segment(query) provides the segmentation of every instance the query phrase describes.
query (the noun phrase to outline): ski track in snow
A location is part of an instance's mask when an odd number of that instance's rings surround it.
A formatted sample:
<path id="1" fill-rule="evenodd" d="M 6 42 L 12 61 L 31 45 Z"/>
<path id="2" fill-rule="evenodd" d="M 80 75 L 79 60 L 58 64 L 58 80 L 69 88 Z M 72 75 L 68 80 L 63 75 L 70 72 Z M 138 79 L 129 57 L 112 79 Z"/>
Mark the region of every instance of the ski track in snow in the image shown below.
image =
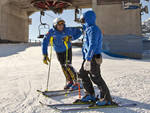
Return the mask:
<path id="1" fill-rule="evenodd" d="M 71 94 L 64 96 L 49 98 L 44 97 L 35 91 L 38 89 L 45 91 L 48 68 L 48 66 L 44 65 L 42 61 L 43 57 L 41 53 L 41 46 L 35 46 L 28 44 L 1 44 L 0 47 L 0 113 L 56 113 L 57 111 L 47 107 L 42 106 L 39 104 L 39 100 L 48 104 L 65 103 L 73 102 L 78 97 L 77 93 Z M 111 94 L 116 101 L 123 103 L 136 103 L 137 105 L 136 107 L 128 108 L 110 108 L 95 110 L 91 110 L 71 112 L 69 113 L 150 113 L 150 60 L 141 60 L 125 59 L 115 58 L 109 57 L 103 54 L 103 63 L 101 67 L 101 71 L 102 75 L 106 82 L 110 90 Z M 56 58 L 55 52 L 53 52 L 52 64 L 50 76 L 49 90 L 63 89 L 65 83 L 65 79 L 58 62 Z M 82 58 L 81 49 L 74 47 L 73 50 L 73 65 L 77 71 L 79 70 L 82 62 Z M 96 91 L 97 95 L 99 92 L 97 89 Z M 82 91 L 82 95 L 84 94 Z"/>

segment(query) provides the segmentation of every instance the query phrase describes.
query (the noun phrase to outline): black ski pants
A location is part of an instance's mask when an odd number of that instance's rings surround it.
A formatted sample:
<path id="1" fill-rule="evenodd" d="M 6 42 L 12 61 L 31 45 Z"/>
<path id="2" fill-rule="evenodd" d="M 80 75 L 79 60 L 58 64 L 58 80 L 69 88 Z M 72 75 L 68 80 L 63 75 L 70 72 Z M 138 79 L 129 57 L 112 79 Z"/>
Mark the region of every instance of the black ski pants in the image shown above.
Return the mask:
<path id="1" fill-rule="evenodd" d="M 83 86 L 86 92 L 84 93 L 92 95 L 96 96 L 95 95 L 95 93 L 94 88 L 92 82 L 93 81 L 98 87 L 100 91 L 100 98 L 103 99 L 107 100 L 108 101 L 112 101 L 112 98 L 111 98 L 109 90 L 106 84 L 101 75 L 100 68 L 100 63 L 101 65 L 102 59 L 102 57 L 99 53 L 98 55 L 94 55 L 91 61 L 91 69 L 89 73 L 89 71 L 85 71 L 84 68 L 85 59 L 83 62 L 81 68 L 79 72 L 79 75 L 82 80 L 83 84 Z M 99 62 L 100 60 L 101 62 Z"/>
<path id="2" fill-rule="evenodd" d="M 76 74 L 75 70 L 72 65 L 72 48 L 69 48 L 68 51 L 68 59 L 67 64 L 69 65 L 66 65 L 66 51 L 62 52 L 56 52 L 57 58 L 60 64 L 62 69 L 67 81 L 68 81 L 72 82 L 76 80 Z"/>

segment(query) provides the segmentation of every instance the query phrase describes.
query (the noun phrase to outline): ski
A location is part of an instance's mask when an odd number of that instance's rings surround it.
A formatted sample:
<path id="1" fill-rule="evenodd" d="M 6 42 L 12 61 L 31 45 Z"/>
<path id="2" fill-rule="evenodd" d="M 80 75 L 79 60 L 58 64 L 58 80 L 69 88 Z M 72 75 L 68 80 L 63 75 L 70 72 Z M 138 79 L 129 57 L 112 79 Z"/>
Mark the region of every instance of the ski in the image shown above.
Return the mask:
<path id="1" fill-rule="evenodd" d="M 45 92 L 54 93 L 65 92 L 67 90 L 61 89 L 63 90 L 59 90 L 49 91 L 44 91 L 38 90 L 36 91 Z"/>
<path id="2" fill-rule="evenodd" d="M 84 103 L 79 104 L 75 104 L 71 103 L 65 104 L 66 103 L 62 104 L 45 104 L 40 101 L 39 102 L 40 104 L 45 105 L 49 107 L 57 107 L 68 106 L 72 106 L 85 105 L 90 105 L 90 103 L 86 103 L 82 104 Z"/>
<path id="3" fill-rule="evenodd" d="M 45 91 L 37 90 L 37 92 L 42 94 L 43 95 L 47 97 L 53 97 L 60 96 L 64 95 L 78 92 L 78 90 L 65 90 L 51 91 Z"/>
<path id="4" fill-rule="evenodd" d="M 79 91 L 77 90 L 59 90 L 49 91 L 45 91 L 37 90 L 37 92 L 42 94 L 43 95 L 47 97 L 51 97 L 62 96 L 67 94 L 76 93 Z M 81 91 L 85 89 L 81 88 L 80 91 L 81 89 Z M 94 88 L 97 88 L 95 85 Z"/>
<path id="5" fill-rule="evenodd" d="M 52 104 L 54 105 L 47 104 L 43 104 L 41 101 L 40 104 L 44 105 L 53 109 L 64 112 L 75 111 L 86 110 L 99 109 L 106 108 L 110 108 L 125 107 L 133 107 L 137 105 L 136 103 L 121 104 L 117 105 L 111 105 L 99 106 L 87 104 L 75 104 L 71 103 L 67 104 Z M 73 108 L 59 108 L 61 107 L 75 107 Z"/>
<path id="6" fill-rule="evenodd" d="M 74 106 L 72 107 L 77 106 L 77 107 L 80 106 L 87 107 L 91 104 L 75 104 L 71 103 L 65 104 L 46 104 L 40 101 L 38 102 L 43 106 L 45 106 L 57 111 L 62 112 L 63 110 L 59 108 L 62 107 L 68 107 L 66 106 L 70 107 L 68 106 Z"/>
<path id="7" fill-rule="evenodd" d="M 57 96 L 67 94 L 79 91 L 77 90 L 67 90 L 61 89 L 63 90 L 59 90 L 49 91 L 45 91 L 37 90 L 37 92 L 42 94 L 46 96 L 51 96 L 49 97 L 54 96 L 55 96 L 56 93 L 56 96 L 59 95 Z M 83 90 L 83 88 L 79 88 L 82 90 Z M 95 85 L 94 88 L 97 88 Z"/>
<path id="8" fill-rule="evenodd" d="M 83 105 L 81 106 L 85 105 L 89 105 L 88 106 L 94 103 L 92 102 L 87 102 L 83 103 L 79 102 L 81 103 L 71 103 L 65 104 L 67 103 L 59 104 L 49 104 L 46 106 L 52 107 L 56 107 L 69 106 L 76 106 Z M 40 101 L 39 102 L 41 104 L 45 104 Z"/>
<path id="9" fill-rule="evenodd" d="M 47 104 L 45 104 L 39 101 L 39 102 L 42 106 L 46 106 L 51 108 L 52 109 L 60 112 L 62 110 L 60 110 L 55 106 L 50 106 Z"/>
<path id="10" fill-rule="evenodd" d="M 89 106 L 76 108 L 62 109 L 58 109 L 63 112 L 74 111 L 87 110 L 98 109 L 107 108 L 111 108 L 124 107 L 133 107 L 137 105 L 134 103 L 128 103 L 130 104 L 126 104 L 112 105 L 98 106 Z"/>

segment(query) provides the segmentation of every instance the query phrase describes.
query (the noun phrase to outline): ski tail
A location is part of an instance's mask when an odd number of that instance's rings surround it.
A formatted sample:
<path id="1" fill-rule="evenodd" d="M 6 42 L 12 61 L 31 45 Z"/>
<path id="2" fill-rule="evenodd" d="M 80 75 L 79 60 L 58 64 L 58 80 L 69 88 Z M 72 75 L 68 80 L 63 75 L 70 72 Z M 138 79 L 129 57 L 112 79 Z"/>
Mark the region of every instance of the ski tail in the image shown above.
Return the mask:
<path id="1" fill-rule="evenodd" d="M 39 101 L 39 102 L 42 106 L 46 106 L 52 108 L 52 109 L 57 111 L 60 112 L 62 111 L 55 106 L 53 106 L 46 104 L 42 103 L 44 102 Z"/>

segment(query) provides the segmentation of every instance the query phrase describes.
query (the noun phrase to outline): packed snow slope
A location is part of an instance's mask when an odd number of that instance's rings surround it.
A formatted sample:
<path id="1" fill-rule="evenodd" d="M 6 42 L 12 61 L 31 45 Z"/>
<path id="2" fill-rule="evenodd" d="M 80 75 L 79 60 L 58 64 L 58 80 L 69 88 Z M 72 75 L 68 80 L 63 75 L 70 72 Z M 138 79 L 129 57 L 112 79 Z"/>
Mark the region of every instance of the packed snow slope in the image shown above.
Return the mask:
<path id="1" fill-rule="evenodd" d="M 60 103 L 69 103 L 73 101 L 78 98 L 78 94 L 72 94 L 67 96 L 63 96 L 50 98 L 46 98 L 35 91 L 38 89 L 45 90 L 46 86 L 46 82 L 48 69 L 48 65 L 44 65 L 42 61 L 43 57 L 41 53 L 41 46 L 35 46 L 28 44 L 1 44 L 0 47 L 0 113 L 57 113 L 53 109 L 41 106 L 38 101 L 40 101 L 51 104 Z M 111 108 L 95 110 L 81 111 L 76 111 L 79 113 L 97 113 L 101 112 L 110 113 L 150 113 L 150 60 L 144 60 L 122 59 L 109 57 L 103 54 L 103 63 L 101 67 L 102 75 L 106 82 L 114 99 L 119 102 L 124 103 L 137 103 L 137 107 L 127 108 Z M 52 64 L 50 77 L 49 90 L 63 89 L 65 83 L 65 79 L 60 67 L 56 57 L 55 52 L 53 52 Z M 81 65 L 82 59 L 81 49 L 73 47 L 73 65 L 78 71 Z M 98 89 L 96 92 L 98 93 Z"/>

